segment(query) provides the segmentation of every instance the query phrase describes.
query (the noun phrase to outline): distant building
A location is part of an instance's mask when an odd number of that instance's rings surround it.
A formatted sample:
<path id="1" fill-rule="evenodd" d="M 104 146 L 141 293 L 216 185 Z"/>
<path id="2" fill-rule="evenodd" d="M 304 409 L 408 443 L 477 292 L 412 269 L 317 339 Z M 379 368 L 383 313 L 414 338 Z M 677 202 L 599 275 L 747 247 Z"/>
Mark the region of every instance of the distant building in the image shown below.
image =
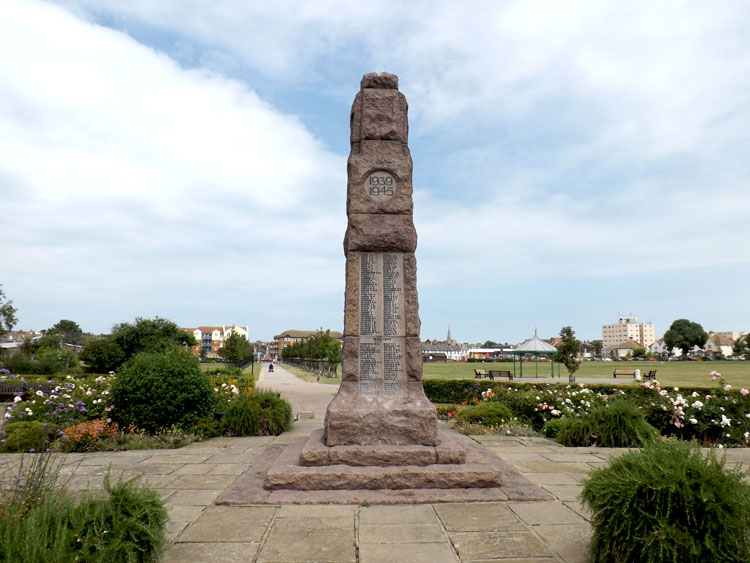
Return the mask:
<path id="1" fill-rule="evenodd" d="M 235 333 L 245 337 L 249 342 L 249 328 L 246 326 L 231 326 L 223 325 L 221 326 L 200 326 L 196 328 L 183 328 L 181 329 L 193 335 L 198 343 L 196 346 L 191 347 L 192 352 L 196 355 L 212 358 L 218 357 L 218 352 L 224 345 L 225 340 L 232 334 Z"/>
<path id="2" fill-rule="evenodd" d="M 704 353 L 715 357 L 720 356 L 728 357 L 733 355 L 733 347 L 735 343 L 735 339 L 725 336 L 726 333 L 719 333 L 709 332 L 708 338 L 704 346 Z"/>
<path id="3" fill-rule="evenodd" d="M 296 330 L 291 329 L 274 336 L 274 341 L 271 345 L 268 353 L 269 357 L 275 360 L 281 358 L 283 349 L 297 342 L 306 340 L 321 331 Z M 335 331 L 329 331 L 331 337 L 340 341 L 343 343 L 343 337 L 342 333 Z"/>
<path id="4" fill-rule="evenodd" d="M 641 343 L 633 340 L 629 340 L 617 344 L 609 350 L 613 351 L 615 356 L 621 358 L 632 356 L 635 349 L 639 348 L 646 349 Z"/>
<path id="5" fill-rule="evenodd" d="M 427 340 L 421 344 L 423 361 L 429 362 L 465 361 L 468 357 L 467 350 L 452 338 L 450 328 L 448 328 L 446 340 L 442 341 L 433 341 Z"/>
<path id="6" fill-rule="evenodd" d="M 631 341 L 635 342 L 641 347 L 649 349 L 656 339 L 655 336 L 655 329 L 653 323 L 636 323 L 637 317 L 619 317 L 617 324 L 602 325 L 602 339 L 603 353 L 606 357 L 613 351 L 617 350 L 619 345 Z"/>

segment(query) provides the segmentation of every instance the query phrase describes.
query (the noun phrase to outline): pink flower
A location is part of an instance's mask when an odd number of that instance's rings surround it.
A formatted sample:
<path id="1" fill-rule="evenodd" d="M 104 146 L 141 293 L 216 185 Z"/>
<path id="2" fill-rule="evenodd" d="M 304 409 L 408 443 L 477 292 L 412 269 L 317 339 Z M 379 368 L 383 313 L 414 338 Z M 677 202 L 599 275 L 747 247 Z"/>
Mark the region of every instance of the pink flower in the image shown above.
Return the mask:
<path id="1" fill-rule="evenodd" d="M 725 385 L 723 389 L 725 390 L 723 391 L 730 391 L 732 387 L 730 387 L 732 386 L 728 384 L 726 385 Z"/>
<path id="2" fill-rule="evenodd" d="M 747 389 L 742 388 L 741 390 L 740 388 L 740 393 L 744 396 L 748 395 L 748 393 L 750 393 L 750 391 Z"/>

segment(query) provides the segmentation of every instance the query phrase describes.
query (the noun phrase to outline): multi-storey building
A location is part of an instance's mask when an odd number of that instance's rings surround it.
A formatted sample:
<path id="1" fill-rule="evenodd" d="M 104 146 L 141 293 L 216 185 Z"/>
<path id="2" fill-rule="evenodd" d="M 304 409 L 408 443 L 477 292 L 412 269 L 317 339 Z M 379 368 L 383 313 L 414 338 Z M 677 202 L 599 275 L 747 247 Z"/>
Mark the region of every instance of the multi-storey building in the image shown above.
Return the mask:
<path id="1" fill-rule="evenodd" d="M 602 325 L 602 341 L 603 351 L 606 356 L 609 352 L 618 348 L 618 345 L 632 340 L 647 349 L 655 342 L 655 329 L 653 323 L 637 323 L 637 317 L 619 317 L 617 324 Z"/>
<path id="2" fill-rule="evenodd" d="M 249 340 L 249 328 L 246 326 L 224 326 L 200 326 L 196 328 L 183 328 L 181 329 L 193 335 L 198 343 L 197 345 L 192 347 L 192 352 L 196 355 L 200 355 L 211 358 L 217 357 L 219 349 L 223 348 L 225 340 L 233 333 L 237 333 Z"/>

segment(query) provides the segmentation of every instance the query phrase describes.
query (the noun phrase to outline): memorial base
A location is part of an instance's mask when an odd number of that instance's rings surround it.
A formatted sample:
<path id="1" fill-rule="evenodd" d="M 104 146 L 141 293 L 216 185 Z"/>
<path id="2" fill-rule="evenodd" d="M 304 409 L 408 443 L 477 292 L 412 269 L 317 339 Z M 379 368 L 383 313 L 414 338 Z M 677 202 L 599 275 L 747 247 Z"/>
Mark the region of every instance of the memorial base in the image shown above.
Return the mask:
<path id="1" fill-rule="evenodd" d="M 359 394 L 359 383 L 343 381 L 338 393 L 328 407 L 325 420 L 325 442 L 327 446 L 354 445 L 414 445 L 437 446 L 437 419 L 435 406 L 425 397 L 422 382 L 409 382 L 405 384 L 404 394 L 395 396 L 380 395 L 370 396 Z"/>
<path id="2" fill-rule="evenodd" d="M 469 438 L 448 430 L 440 430 L 438 450 L 442 447 L 460 450 L 465 454 L 465 464 L 440 463 L 422 466 L 404 465 L 380 466 L 354 466 L 344 463 L 324 466 L 305 466 L 300 463 L 303 452 L 326 447 L 322 442 L 322 433 L 318 429 L 317 437 L 297 439 L 287 445 L 270 445 L 217 499 L 215 504 L 226 505 L 270 504 L 386 504 L 451 502 L 555 500 L 550 494 L 521 475 L 513 466 L 487 451 Z M 408 447 L 382 447 L 383 451 L 402 451 Z M 334 447 L 329 450 L 344 452 L 347 447 Z"/>
<path id="3" fill-rule="evenodd" d="M 264 488 L 271 490 L 281 489 L 307 491 L 316 490 L 344 490 L 492 488 L 502 486 L 502 474 L 486 456 L 482 455 L 477 447 L 461 446 L 442 433 L 437 447 L 394 446 L 390 445 L 368 446 L 343 446 L 327 447 L 322 440 L 322 432 L 318 430 L 312 433 L 308 440 L 289 447 L 280 455 L 276 463 L 265 475 Z M 435 463 L 426 463 L 431 456 Z M 410 456 L 415 463 L 409 463 Z M 368 459 L 371 464 L 364 464 Z"/>

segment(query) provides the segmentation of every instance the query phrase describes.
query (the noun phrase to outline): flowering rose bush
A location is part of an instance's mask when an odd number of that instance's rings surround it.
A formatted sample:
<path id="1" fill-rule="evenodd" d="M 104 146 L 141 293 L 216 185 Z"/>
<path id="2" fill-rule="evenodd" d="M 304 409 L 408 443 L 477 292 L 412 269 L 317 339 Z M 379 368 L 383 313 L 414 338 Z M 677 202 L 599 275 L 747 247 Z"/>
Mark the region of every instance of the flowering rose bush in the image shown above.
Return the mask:
<path id="1" fill-rule="evenodd" d="M 658 381 L 648 381 L 636 386 L 593 385 L 529 384 L 444 381 L 425 381 L 425 389 L 429 397 L 450 398 L 446 403 L 465 404 L 488 400 L 501 402 L 509 408 L 514 416 L 538 432 L 547 422 L 564 418 L 579 418 L 600 406 L 607 405 L 618 399 L 624 399 L 636 406 L 643 412 L 647 421 L 663 435 L 677 437 L 684 440 L 697 440 L 706 445 L 729 446 L 750 446 L 750 391 L 743 388 L 736 390 L 725 383 L 719 372 L 711 372 L 707 378 L 708 387 L 696 388 L 662 387 Z"/>

